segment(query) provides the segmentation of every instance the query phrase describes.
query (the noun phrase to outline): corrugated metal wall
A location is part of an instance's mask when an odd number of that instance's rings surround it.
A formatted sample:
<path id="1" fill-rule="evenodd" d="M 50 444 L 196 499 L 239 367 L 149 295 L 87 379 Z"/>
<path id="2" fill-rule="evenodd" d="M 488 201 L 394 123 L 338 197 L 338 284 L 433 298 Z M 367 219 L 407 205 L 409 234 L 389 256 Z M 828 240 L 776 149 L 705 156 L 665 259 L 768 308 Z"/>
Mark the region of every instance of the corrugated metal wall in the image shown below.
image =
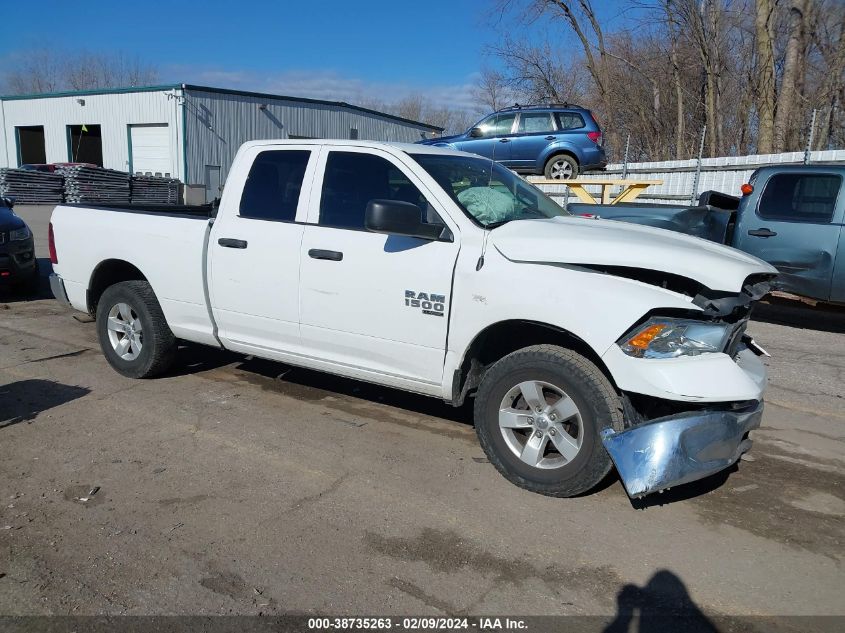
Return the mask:
<path id="1" fill-rule="evenodd" d="M 174 95 L 179 91 L 170 89 L 153 91 L 79 95 L 7 100 L 0 101 L 2 130 L 0 134 L 0 166 L 17 168 L 16 126 L 44 126 L 46 158 L 47 162 L 64 162 L 69 160 L 67 129 L 69 125 L 100 125 L 102 134 L 103 167 L 126 171 L 129 167 L 128 124 L 166 123 L 169 129 L 172 172 L 176 177 L 182 178 L 182 118 L 176 98 L 168 98 L 168 93 Z M 79 103 L 79 99 L 84 100 L 84 106 Z"/>
<path id="2" fill-rule="evenodd" d="M 186 139 L 188 172 L 186 182 L 190 184 L 205 184 L 205 165 L 220 166 L 223 182 L 237 150 L 246 141 L 262 139 L 283 139 L 291 136 L 350 139 L 350 129 L 356 128 L 360 139 L 405 142 L 416 142 L 428 128 L 409 124 L 349 108 L 268 97 L 221 93 L 188 88 L 185 92 Z M 266 110 L 258 109 L 261 104 L 267 104 Z"/>
<path id="3" fill-rule="evenodd" d="M 788 153 L 702 159 L 702 169 L 696 195 L 709 190 L 714 190 L 738 196 L 740 186 L 748 180 L 755 169 L 766 165 L 789 164 L 802 164 L 804 157 L 804 152 Z M 629 163 L 626 177 L 631 179 L 664 180 L 663 184 L 650 186 L 637 201 L 673 204 L 687 204 L 692 196 L 697 161 L 693 160 Z M 811 151 L 811 162 L 845 162 L 845 150 Z M 592 178 L 622 178 L 623 164 L 610 164 L 606 171 L 584 174 L 582 178 L 588 180 Z M 542 189 L 560 201 L 568 195 L 567 187 L 560 185 L 539 185 Z M 601 189 L 587 187 L 588 191 L 597 195 Z M 575 201 L 575 197 L 571 194 L 569 201 Z"/>

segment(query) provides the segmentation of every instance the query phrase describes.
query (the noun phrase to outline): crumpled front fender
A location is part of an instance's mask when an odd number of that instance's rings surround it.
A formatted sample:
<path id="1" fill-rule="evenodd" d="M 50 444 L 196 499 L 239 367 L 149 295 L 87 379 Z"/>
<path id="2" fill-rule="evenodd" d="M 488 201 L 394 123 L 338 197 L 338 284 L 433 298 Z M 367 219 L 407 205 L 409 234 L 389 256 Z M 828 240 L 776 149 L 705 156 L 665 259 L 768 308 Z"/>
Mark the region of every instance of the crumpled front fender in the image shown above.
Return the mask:
<path id="1" fill-rule="evenodd" d="M 748 432 L 760 426 L 764 404 L 760 400 L 749 407 L 737 410 L 704 409 L 655 419 L 618 432 L 608 427 L 601 432 L 602 440 L 615 465 L 629 496 L 634 498 L 682 484 L 698 480 L 721 471 L 736 462 L 742 454 L 751 448 L 751 440 L 747 438 Z"/>

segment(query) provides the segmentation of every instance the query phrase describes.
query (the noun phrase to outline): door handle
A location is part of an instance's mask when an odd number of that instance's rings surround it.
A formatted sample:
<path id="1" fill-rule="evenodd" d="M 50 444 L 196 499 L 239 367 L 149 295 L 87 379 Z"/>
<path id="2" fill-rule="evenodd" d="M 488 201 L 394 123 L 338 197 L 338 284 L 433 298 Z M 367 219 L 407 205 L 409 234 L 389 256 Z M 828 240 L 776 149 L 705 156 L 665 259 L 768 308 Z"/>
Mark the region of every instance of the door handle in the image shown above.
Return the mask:
<path id="1" fill-rule="evenodd" d="M 510 139 L 508 138 L 502 138 L 498 140 L 500 141 L 498 142 L 505 143 L 510 142 Z"/>
<path id="2" fill-rule="evenodd" d="M 341 261 L 343 258 L 343 253 L 338 251 L 318 249 L 311 249 L 307 252 L 311 258 L 318 259 L 328 260 L 333 261 Z"/>
<path id="3" fill-rule="evenodd" d="M 545 140 L 550 141 L 556 140 L 556 138 L 557 137 L 549 135 L 551 136 L 545 136 Z"/>
<path id="4" fill-rule="evenodd" d="M 772 231 L 767 228 L 762 228 L 755 230 L 749 230 L 747 235 L 758 237 L 762 237 L 766 238 L 776 236 L 777 232 Z"/>
<path id="5" fill-rule="evenodd" d="M 235 239 L 231 238 L 219 238 L 217 243 L 221 246 L 229 248 L 242 249 L 246 249 L 248 244 L 246 240 Z"/>

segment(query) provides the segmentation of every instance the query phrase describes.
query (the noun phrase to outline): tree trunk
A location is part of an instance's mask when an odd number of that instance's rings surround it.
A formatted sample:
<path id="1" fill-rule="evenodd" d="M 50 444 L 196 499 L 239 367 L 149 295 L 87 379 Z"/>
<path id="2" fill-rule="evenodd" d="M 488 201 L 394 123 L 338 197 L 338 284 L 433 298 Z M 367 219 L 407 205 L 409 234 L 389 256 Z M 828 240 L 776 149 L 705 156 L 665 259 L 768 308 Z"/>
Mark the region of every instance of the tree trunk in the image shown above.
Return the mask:
<path id="1" fill-rule="evenodd" d="M 757 153 L 763 154 L 772 153 L 774 145 L 774 118 L 776 94 L 773 41 L 774 37 L 774 0 L 756 0 L 756 15 L 755 20 L 757 47 L 757 67 L 758 83 L 756 108 L 759 120 L 758 127 Z"/>
<path id="2" fill-rule="evenodd" d="M 800 75 L 801 53 L 804 49 L 805 28 L 806 0 L 791 0 L 789 8 L 789 30 L 784 61 L 784 67 L 780 90 L 778 96 L 774 124 L 774 150 L 779 153 L 791 149 L 787 144 L 790 128 L 799 96 L 798 91 L 798 83 Z"/>

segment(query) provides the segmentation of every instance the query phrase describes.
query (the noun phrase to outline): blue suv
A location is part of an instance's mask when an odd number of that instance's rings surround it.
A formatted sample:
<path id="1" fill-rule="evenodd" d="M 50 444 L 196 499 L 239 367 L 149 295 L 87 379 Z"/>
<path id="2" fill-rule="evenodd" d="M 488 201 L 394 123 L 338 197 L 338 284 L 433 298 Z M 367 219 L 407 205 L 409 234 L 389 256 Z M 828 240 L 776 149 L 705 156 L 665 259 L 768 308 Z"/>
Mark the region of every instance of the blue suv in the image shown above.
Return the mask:
<path id="1" fill-rule="evenodd" d="M 484 118 L 463 134 L 423 140 L 417 143 L 451 148 L 473 153 L 492 159 L 517 172 L 544 175 L 550 179 L 570 179 L 587 170 L 602 169 L 608 164 L 602 144 L 602 133 L 590 110 L 577 106 L 564 104 L 522 106 L 518 105 L 500 110 Z"/>

